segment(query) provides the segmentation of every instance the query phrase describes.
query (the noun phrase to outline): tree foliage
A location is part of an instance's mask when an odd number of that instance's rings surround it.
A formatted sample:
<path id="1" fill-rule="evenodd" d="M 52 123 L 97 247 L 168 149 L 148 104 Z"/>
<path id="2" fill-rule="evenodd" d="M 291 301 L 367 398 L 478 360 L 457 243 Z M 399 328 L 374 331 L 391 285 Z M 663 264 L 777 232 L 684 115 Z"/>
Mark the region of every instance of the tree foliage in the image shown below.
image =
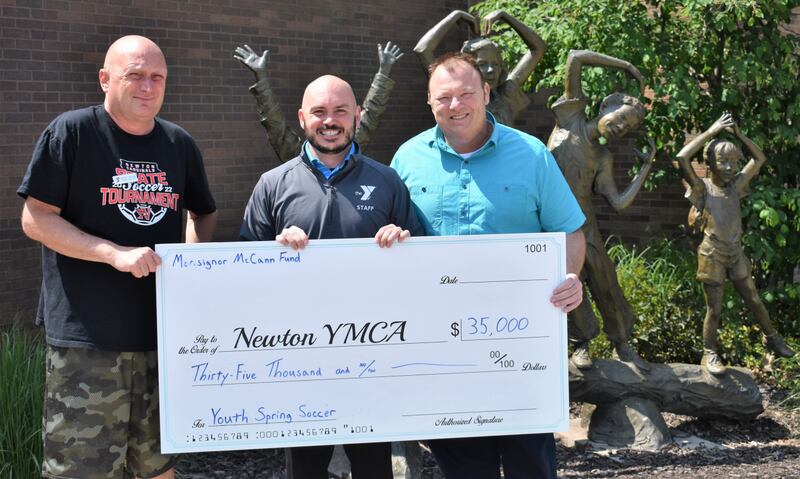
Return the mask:
<path id="1" fill-rule="evenodd" d="M 671 0 L 630 2 L 621 0 L 485 0 L 473 8 L 480 17 L 496 9 L 505 10 L 533 28 L 548 44 L 548 51 L 525 86 L 527 91 L 563 87 L 565 62 L 569 49 L 589 49 L 627 60 L 639 68 L 652 91 L 646 93 L 649 111 L 645 127 L 657 143 L 662 175 L 672 170 L 671 161 L 686 141 L 687 134 L 705 130 L 725 111 L 732 112 L 742 131 L 764 150 L 769 160 L 751 186 L 751 193 L 742 206 L 746 233 L 743 242 L 756 267 L 757 280 L 769 309 L 793 332 L 800 333 L 798 299 L 800 287 L 793 279 L 793 271 L 800 263 L 800 117 L 800 43 L 798 34 L 787 29 L 793 9 L 800 5 L 800 0 Z M 619 86 L 620 77 L 609 71 L 591 70 L 584 72 L 584 91 L 594 100 L 598 100 Z M 514 65 L 526 49 L 514 33 L 499 26 L 496 41 L 503 46 L 506 61 Z"/>

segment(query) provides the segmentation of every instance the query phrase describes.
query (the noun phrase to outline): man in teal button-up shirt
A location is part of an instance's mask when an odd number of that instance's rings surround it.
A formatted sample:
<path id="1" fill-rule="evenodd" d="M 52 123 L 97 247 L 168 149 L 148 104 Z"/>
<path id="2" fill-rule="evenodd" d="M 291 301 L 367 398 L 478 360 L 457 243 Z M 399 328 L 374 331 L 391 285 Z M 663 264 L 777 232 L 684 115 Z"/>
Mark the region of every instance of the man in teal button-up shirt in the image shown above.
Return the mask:
<path id="1" fill-rule="evenodd" d="M 458 53 L 443 55 L 431 65 L 428 98 L 437 126 L 418 135 L 402 145 L 395 155 L 392 166 L 408 186 L 416 209 L 428 235 L 453 235 L 537 232 L 567 232 L 567 278 L 552 294 L 551 303 L 567 312 L 575 308 L 582 302 L 582 287 L 578 277 L 583 261 L 586 242 L 580 229 L 586 219 L 552 155 L 538 139 L 498 123 L 486 109 L 490 96 L 489 86 L 482 80 L 479 68 L 471 55 Z M 552 434 L 530 434 L 525 435 L 433 440 L 428 443 L 447 478 L 499 478 L 501 465 L 506 478 L 556 478 L 555 446 Z"/>

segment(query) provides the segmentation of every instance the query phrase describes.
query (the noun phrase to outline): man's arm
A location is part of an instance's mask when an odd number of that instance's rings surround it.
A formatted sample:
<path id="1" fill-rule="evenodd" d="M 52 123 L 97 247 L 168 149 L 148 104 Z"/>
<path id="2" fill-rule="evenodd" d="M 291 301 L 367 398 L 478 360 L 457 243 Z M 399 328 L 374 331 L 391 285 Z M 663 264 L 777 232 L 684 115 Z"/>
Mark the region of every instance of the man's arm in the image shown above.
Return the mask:
<path id="1" fill-rule="evenodd" d="M 23 230 L 28 237 L 62 255 L 87 261 L 105 263 L 122 272 L 127 272 L 138 278 L 145 277 L 155 272 L 161 261 L 158 255 L 149 247 L 125 247 L 104 239 L 84 232 L 60 216 L 60 208 L 38 200 L 29 196 L 26 200 L 23 208 L 21 221 Z"/>
<path id="2" fill-rule="evenodd" d="M 208 214 L 198 215 L 190 211 L 188 213 L 186 227 L 186 242 L 189 243 L 208 242 L 212 239 L 216 224 L 218 215 L 216 211 Z"/>
<path id="3" fill-rule="evenodd" d="M 585 237 L 581 228 L 575 231 L 566 235 L 567 265 L 567 273 L 579 276 L 583 266 L 585 255 L 586 246 Z"/>
<path id="4" fill-rule="evenodd" d="M 585 238 L 581 228 L 575 231 L 566 235 L 567 267 L 567 272 L 566 279 L 554 290 L 550 300 L 554 306 L 560 308 L 566 313 L 570 312 L 579 306 L 583 299 L 583 287 L 579 277 L 583 265 L 585 254 Z"/>

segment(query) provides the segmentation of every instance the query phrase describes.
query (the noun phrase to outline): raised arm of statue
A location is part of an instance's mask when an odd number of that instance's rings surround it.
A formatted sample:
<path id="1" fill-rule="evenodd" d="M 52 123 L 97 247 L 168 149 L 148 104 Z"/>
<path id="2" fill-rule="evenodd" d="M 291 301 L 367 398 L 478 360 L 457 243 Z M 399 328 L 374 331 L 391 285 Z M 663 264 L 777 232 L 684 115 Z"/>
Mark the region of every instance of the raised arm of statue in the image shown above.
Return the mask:
<path id="1" fill-rule="evenodd" d="M 584 66 L 593 67 L 604 67 L 620 69 L 626 72 L 639 82 L 640 92 L 644 92 L 644 81 L 642 76 L 638 69 L 629 62 L 596 52 L 585 50 L 571 50 L 568 55 L 566 66 L 565 89 L 564 94 L 566 98 L 577 98 L 583 96 L 582 85 L 582 69 Z"/>
<path id="2" fill-rule="evenodd" d="M 266 130 L 269 141 L 280 161 L 284 162 L 298 155 L 302 144 L 302 139 L 294 131 L 287 127 L 285 118 L 282 113 L 277 99 L 270 87 L 267 76 L 267 64 L 268 50 L 264 50 L 260 57 L 248 44 L 235 49 L 234 57 L 253 72 L 257 82 L 249 89 L 256 99 L 256 104 L 261 124 Z"/>
<path id="3" fill-rule="evenodd" d="M 521 86 L 533 72 L 536 66 L 543 56 L 547 48 L 545 41 L 528 26 L 506 12 L 501 10 L 496 10 L 488 15 L 482 20 L 481 31 L 482 35 L 486 36 L 490 34 L 494 25 L 500 21 L 507 23 L 522 39 L 528 47 L 528 50 L 509 74 L 508 79 L 515 81 L 517 85 Z"/>
<path id="4" fill-rule="evenodd" d="M 392 44 L 392 42 L 388 41 L 385 45 L 377 44 L 378 55 L 379 59 L 379 69 L 378 73 L 386 76 L 390 76 L 393 65 L 404 55 L 396 44 Z"/>
<path id="5" fill-rule="evenodd" d="M 264 50 L 261 56 L 258 56 L 256 52 L 248 45 L 244 45 L 235 49 L 234 58 L 238 60 L 253 72 L 257 81 L 266 80 L 267 76 L 268 50 Z"/>
<path id="6" fill-rule="evenodd" d="M 752 157 L 737 176 L 735 181 L 737 190 L 741 192 L 746 189 L 750 182 L 758 173 L 766 161 L 766 156 L 762 150 L 748 137 L 743 134 L 739 128 L 737 123 L 730 127 L 725 129 L 734 134 L 746 147 L 750 152 Z"/>
<path id="7" fill-rule="evenodd" d="M 691 165 L 692 158 L 698 154 L 707 142 L 714 138 L 723 130 L 727 128 L 732 128 L 735 124 L 730 113 L 726 112 L 707 130 L 698 135 L 682 148 L 677 155 L 677 159 L 682 175 L 691 188 L 702 187 L 702 182 Z"/>
<path id="8" fill-rule="evenodd" d="M 395 62 L 401 58 L 403 54 L 397 45 L 388 42 L 384 45 L 378 44 L 379 69 L 374 77 L 368 93 L 363 102 L 361 111 L 360 124 L 356 132 L 356 141 L 362 149 L 366 148 L 378 127 L 380 119 L 384 112 L 395 83 L 389 76 Z"/>
<path id="9" fill-rule="evenodd" d="M 466 12 L 459 10 L 455 10 L 428 31 L 418 42 L 414 49 L 421 63 L 423 68 L 427 73 L 429 65 L 435 60 L 435 50 L 447 34 L 456 24 L 461 23 L 466 24 L 475 36 L 479 36 L 479 22 L 474 16 Z"/>
<path id="10" fill-rule="evenodd" d="M 648 143 L 648 151 L 634 151 L 642 163 L 642 167 L 625 190 L 620 195 L 613 178 L 613 160 L 611 154 L 606 151 L 600 158 L 600 167 L 595 179 L 594 190 L 605 198 L 612 207 L 618 212 L 628 207 L 636 197 L 655 162 L 655 145 L 653 140 L 649 136 L 645 136 Z"/>

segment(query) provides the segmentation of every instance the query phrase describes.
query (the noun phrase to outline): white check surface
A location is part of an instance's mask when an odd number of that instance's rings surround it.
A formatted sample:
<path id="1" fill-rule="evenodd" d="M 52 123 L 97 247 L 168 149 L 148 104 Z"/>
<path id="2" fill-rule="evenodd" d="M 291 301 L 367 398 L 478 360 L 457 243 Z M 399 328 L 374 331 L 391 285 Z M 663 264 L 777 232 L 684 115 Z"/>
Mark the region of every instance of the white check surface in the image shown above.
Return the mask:
<path id="1" fill-rule="evenodd" d="M 157 273 L 157 293 L 162 451 L 173 453 L 564 431 L 568 424 L 568 394 L 565 314 L 548 303 L 551 292 L 565 277 L 565 239 L 562 233 L 415 238 L 387 249 L 378 248 L 372 240 L 312 240 L 307 248 L 297 253 L 272 242 L 251 242 L 156 245 L 163 262 Z"/>

